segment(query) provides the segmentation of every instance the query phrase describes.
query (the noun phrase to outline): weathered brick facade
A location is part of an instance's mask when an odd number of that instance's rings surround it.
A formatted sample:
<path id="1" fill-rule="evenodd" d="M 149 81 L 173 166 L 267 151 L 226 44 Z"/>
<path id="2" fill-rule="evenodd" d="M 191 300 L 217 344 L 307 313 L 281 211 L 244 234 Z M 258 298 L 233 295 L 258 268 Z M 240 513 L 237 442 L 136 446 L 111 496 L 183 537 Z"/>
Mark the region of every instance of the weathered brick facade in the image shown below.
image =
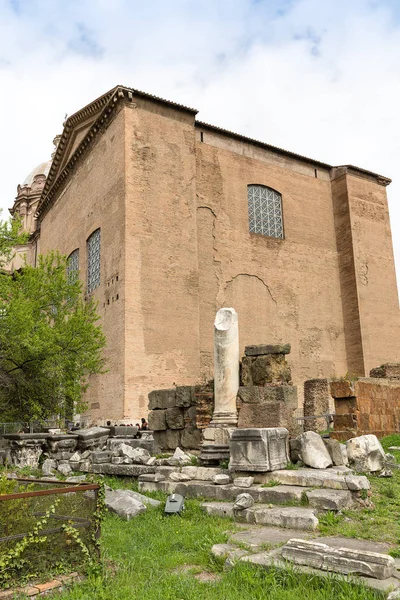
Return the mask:
<path id="1" fill-rule="evenodd" d="M 330 389 L 335 402 L 334 432 L 330 435 L 340 440 L 345 440 L 365 434 L 374 434 L 380 437 L 400 432 L 400 379 L 361 378 L 354 381 L 330 381 Z"/>
<path id="2" fill-rule="evenodd" d="M 107 340 L 108 373 L 93 378 L 87 397 L 92 421 L 127 419 L 134 422 L 147 413 L 147 395 L 152 389 L 171 388 L 176 384 L 195 385 L 213 378 L 213 321 L 218 308 L 232 306 L 238 311 L 241 352 L 247 344 L 290 341 L 293 383 L 301 388 L 305 379 L 352 373 L 363 376 L 376 364 L 399 360 L 400 327 L 391 238 L 385 187 L 390 180 L 354 167 L 335 168 L 196 121 L 194 111 L 127 88 L 116 88 L 67 119 L 39 204 L 38 231 L 33 242 L 42 253 L 55 248 L 68 255 L 79 247 L 81 278 L 86 281 L 86 240 L 95 229 L 101 228 L 101 284 L 94 291 Z M 247 185 L 265 185 L 282 194 L 284 240 L 249 232 Z"/>

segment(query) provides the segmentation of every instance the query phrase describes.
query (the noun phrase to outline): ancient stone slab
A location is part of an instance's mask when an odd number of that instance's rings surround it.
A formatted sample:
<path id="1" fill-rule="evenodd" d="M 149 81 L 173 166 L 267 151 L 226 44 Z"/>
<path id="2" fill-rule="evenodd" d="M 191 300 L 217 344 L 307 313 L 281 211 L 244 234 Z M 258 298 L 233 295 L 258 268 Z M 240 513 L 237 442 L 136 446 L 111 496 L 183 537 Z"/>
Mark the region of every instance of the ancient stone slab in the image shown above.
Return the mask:
<path id="1" fill-rule="evenodd" d="M 332 465 L 332 460 L 328 452 L 320 435 L 312 431 L 306 431 L 297 438 L 300 444 L 300 449 L 299 453 L 304 464 L 316 469 L 324 469 Z"/>
<path id="2" fill-rule="evenodd" d="M 93 427 L 87 429 L 79 430 L 76 435 L 78 436 L 78 440 L 84 440 L 86 441 L 92 439 L 96 439 L 101 438 L 105 436 L 108 437 L 109 435 L 109 429 L 101 427 Z"/>
<path id="3" fill-rule="evenodd" d="M 346 574 L 362 575 L 379 579 L 385 579 L 392 576 L 395 570 L 395 563 L 393 558 L 387 555 L 371 552 L 348 549 L 349 548 L 333 548 L 326 545 L 313 541 L 292 539 L 281 549 L 281 554 L 283 558 L 297 564 L 306 565 L 323 570 Z"/>
<path id="4" fill-rule="evenodd" d="M 322 440 L 324 443 L 328 451 L 334 466 L 341 466 L 343 465 L 348 466 L 349 464 L 347 453 L 347 449 L 345 445 L 346 444 L 342 444 L 337 440 L 330 438 Z"/>
<path id="5" fill-rule="evenodd" d="M 190 464 L 191 460 L 191 458 L 188 454 L 184 452 L 178 447 L 177 447 L 173 455 L 170 460 L 171 464 L 175 464 L 184 465 Z"/>
<path id="6" fill-rule="evenodd" d="M 169 476 L 170 480 L 175 482 L 188 481 L 191 479 L 188 474 L 179 472 L 172 472 Z"/>
<path id="7" fill-rule="evenodd" d="M 257 471 L 261 472 L 278 470 L 286 467 L 289 461 L 288 450 L 288 430 L 284 428 L 252 428 L 248 429 L 237 429 L 233 431 L 230 441 L 230 469 L 234 471 Z"/>
<path id="8" fill-rule="evenodd" d="M 319 510 L 330 511 L 339 511 L 350 507 L 353 502 L 351 492 L 346 490 L 315 489 L 317 490 L 307 491 L 306 494 L 310 506 Z"/>
<path id="9" fill-rule="evenodd" d="M 357 471 L 362 472 L 374 472 L 381 471 L 385 466 L 385 453 L 378 439 L 375 435 L 369 434 L 349 439 L 346 443 L 347 452 L 350 465 Z"/>
<path id="10" fill-rule="evenodd" d="M 294 431 L 295 423 L 293 417 L 293 408 L 285 402 L 280 401 L 278 402 L 271 402 L 263 404 L 249 404 L 243 403 L 240 408 L 238 420 L 238 428 L 242 429 L 247 428 L 253 428 L 255 423 L 261 428 L 284 427 L 290 431 Z"/>
<path id="11" fill-rule="evenodd" d="M 298 529 L 312 531 L 316 529 L 318 525 L 318 520 L 314 513 L 313 509 L 298 507 L 268 507 L 255 505 L 249 509 L 241 511 L 234 511 L 233 507 L 233 503 L 213 502 L 202 503 L 202 508 L 209 514 L 215 516 L 222 516 L 235 517 L 240 520 L 249 523 L 254 523 L 264 525 L 269 525 L 293 529 Z"/>
<path id="12" fill-rule="evenodd" d="M 289 385 L 275 386 L 261 386 L 252 385 L 248 386 L 240 386 L 238 392 L 238 401 L 247 404 L 265 404 L 279 402 L 284 402 L 294 409 L 297 408 L 297 387 Z"/>
<path id="13" fill-rule="evenodd" d="M 400 379 L 400 363 L 387 363 L 375 368 L 370 371 L 370 378 L 375 378 Z"/>
<path id="14" fill-rule="evenodd" d="M 165 430 L 167 429 L 166 416 L 166 409 L 161 410 L 150 410 L 148 417 L 148 421 L 150 429 L 155 432 Z"/>
<path id="15" fill-rule="evenodd" d="M 330 380 L 330 393 L 333 398 L 348 398 L 355 397 L 356 395 L 354 382 L 346 380 Z"/>
<path id="16" fill-rule="evenodd" d="M 173 450 L 180 445 L 181 437 L 183 430 L 167 430 L 163 431 L 154 431 L 154 438 L 155 442 L 160 449 L 164 451 Z"/>
<path id="17" fill-rule="evenodd" d="M 251 345 L 245 347 L 245 356 L 257 356 L 271 354 L 289 354 L 291 350 L 291 344 L 280 344 L 274 345 L 262 344 L 260 345 Z"/>
<path id="18" fill-rule="evenodd" d="M 159 472 L 151 474 L 151 473 L 139 475 L 138 479 L 139 483 L 140 481 L 147 482 L 156 482 L 162 481 L 165 479 L 165 475 Z"/>
<path id="19" fill-rule="evenodd" d="M 344 473 L 337 473 L 334 469 L 318 470 L 303 468 L 305 469 L 291 470 L 282 470 L 271 473 L 265 474 L 265 482 L 273 480 L 278 482 L 283 485 L 291 485 L 303 487 L 309 487 L 335 489 L 349 489 L 346 480 L 347 478 Z"/>
<path id="20" fill-rule="evenodd" d="M 134 426 L 110 426 L 109 429 L 110 433 L 110 437 L 125 438 L 132 438 L 136 435 L 138 431 L 138 427 Z"/>
<path id="21" fill-rule="evenodd" d="M 272 525 L 287 528 L 291 528 L 305 530 L 315 530 L 318 525 L 318 520 L 314 513 L 313 509 L 298 507 L 276 507 L 272 508 L 258 508 L 254 509 L 255 524 Z"/>
<path id="22" fill-rule="evenodd" d="M 57 468 L 57 462 L 51 459 L 47 459 L 43 462 L 42 467 L 42 472 L 44 476 L 46 476 L 53 475 L 55 471 Z"/>
<path id="23" fill-rule="evenodd" d="M 233 482 L 236 487 L 245 488 L 250 488 L 254 481 L 254 477 L 237 477 Z"/>
<path id="24" fill-rule="evenodd" d="M 370 490 L 370 483 L 367 477 L 363 476 L 347 475 L 345 477 L 345 481 L 348 488 L 351 491 Z"/>
<path id="25" fill-rule="evenodd" d="M 175 406 L 180 407 L 189 407 L 195 405 L 196 401 L 195 394 L 195 386 L 177 386 L 176 389 Z"/>
<path id="26" fill-rule="evenodd" d="M 245 356 L 242 362 L 242 378 L 247 369 L 250 369 L 251 385 L 264 386 L 268 384 L 291 383 L 291 373 L 290 368 L 283 355 L 266 355 L 253 358 L 255 359 L 244 360 L 250 358 Z"/>
<path id="27" fill-rule="evenodd" d="M 101 474 L 116 475 L 136 477 L 142 474 L 147 473 L 154 473 L 156 468 L 155 466 L 142 465 L 138 464 L 126 464 L 116 465 L 108 463 L 96 465 L 92 465 L 90 462 L 90 468 L 86 471 Z M 82 471 L 87 470 L 81 468 Z"/>
<path id="28" fill-rule="evenodd" d="M 181 434 L 179 442 L 183 449 L 192 450 L 197 450 L 200 448 L 202 440 L 202 434 L 201 430 L 189 428 L 185 427 L 183 430 L 179 430 Z"/>
<path id="29" fill-rule="evenodd" d="M 172 429 L 184 429 L 184 416 L 183 409 L 175 407 L 166 409 L 166 420 L 167 428 Z"/>
<path id="30" fill-rule="evenodd" d="M 245 493 L 241 493 L 235 499 L 233 507 L 234 511 L 243 510 L 252 507 L 254 504 L 254 499 L 251 494 Z"/>
<path id="31" fill-rule="evenodd" d="M 188 474 L 190 479 L 194 479 L 202 481 L 213 481 L 214 477 L 222 473 L 222 469 L 218 468 L 209 467 L 193 466 L 183 466 L 180 472 Z M 228 478 L 229 481 L 229 475 Z"/>
<path id="32" fill-rule="evenodd" d="M 94 451 L 91 456 L 93 464 L 98 464 L 110 462 L 110 456 L 109 452 L 95 451 Z"/>
<path id="33" fill-rule="evenodd" d="M 82 456 L 80 452 L 76 451 L 76 452 L 72 454 L 69 460 L 71 461 L 69 462 L 80 462 L 82 460 Z"/>
<path id="34" fill-rule="evenodd" d="M 121 438 L 109 438 L 107 441 L 107 450 L 111 452 L 119 450 L 121 444 L 125 444 L 133 448 L 143 448 L 147 450 L 151 454 L 156 452 L 156 447 L 154 439 L 146 440 L 147 439 Z"/>
<path id="35" fill-rule="evenodd" d="M 57 469 L 61 474 L 65 476 L 70 474 L 72 471 L 72 469 L 70 465 L 68 464 L 59 464 Z"/>
<path id="36" fill-rule="evenodd" d="M 225 474 L 218 474 L 214 476 L 213 479 L 214 484 L 219 485 L 226 485 L 230 483 L 230 479 L 229 475 Z"/>
<path id="37" fill-rule="evenodd" d="M 119 490 L 115 491 L 106 490 L 105 497 L 105 503 L 107 508 L 122 518 L 128 520 L 146 511 L 147 507 L 144 503 L 129 494 L 129 490 Z"/>
<path id="38" fill-rule="evenodd" d="M 236 312 L 233 308 L 221 308 L 216 315 L 214 323 L 214 408 L 212 420 L 213 424 L 237 425 L 237 419 L 236 398 L 239 386 L 239 349 L 238 316 Z"/>
<path id="39" fill-rule="evenodd" d="M 174 387 L 170 389 L 155 390 L 149 393 L 148 397 L 149 399 L 149 406 L 148 404 L 149 411 L 156 409 L 164 409 L 171 408 L 176 406 L 176 391 Z"/>

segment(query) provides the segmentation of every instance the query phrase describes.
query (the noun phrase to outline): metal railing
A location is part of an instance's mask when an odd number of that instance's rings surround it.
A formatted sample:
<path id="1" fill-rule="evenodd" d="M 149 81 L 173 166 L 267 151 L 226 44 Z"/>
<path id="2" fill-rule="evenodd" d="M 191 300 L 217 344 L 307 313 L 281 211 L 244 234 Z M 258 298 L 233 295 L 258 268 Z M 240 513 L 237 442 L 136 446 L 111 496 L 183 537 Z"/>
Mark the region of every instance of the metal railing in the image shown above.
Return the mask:
<path id="1" fill-rule="evenodd" d="M 0 422 L 0 436 L 11 433 L 36 433 L 41 432 L 45 429 L 52 428 L 65 428 L 65 421 L 57 419 L 52 419 L 50 420 L 37 421 L 29 422 Z"/>
<path id="2" fill-rule="evenodd" d="M 0 572 L 0 588 L 5 584 L 7 577 L 23 577 L 32 572 L 45 573 L 61 563 L 74 570 L 84 563 L 87 557 L 82 554 L 81 548 L 71 535 L 72 530 L 79 530 L 79 537 L 93 558 L 98 556 L 97 546 L 94 542 L 100 535 L 99 525 L 95 517 L 98 499 L 99 484 L 62 482 L 58 480 L 41 480 L 21 477 L 9 480 L 11 493 L 0 494 L 0 560 L 8 556 L 26 536 L 39 535 L 41 542 L 30 544 L 24 549 L 21 562 L 10 566 L 12 576 Z"/>

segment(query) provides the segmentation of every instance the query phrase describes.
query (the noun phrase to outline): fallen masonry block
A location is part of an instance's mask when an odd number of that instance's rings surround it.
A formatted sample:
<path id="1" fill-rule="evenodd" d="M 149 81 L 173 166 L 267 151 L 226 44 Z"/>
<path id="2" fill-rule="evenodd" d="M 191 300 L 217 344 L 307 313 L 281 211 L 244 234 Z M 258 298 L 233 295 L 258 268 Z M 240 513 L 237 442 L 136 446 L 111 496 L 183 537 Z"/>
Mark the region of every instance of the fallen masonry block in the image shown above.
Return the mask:
<path id="1" fill-rule="evenodd" d="M 320 435 L 312 431 L 306 431 L 297 438 L 296 439 L 299 445 L 299 454 L 304 464 L 315 469 L 325 469 L 333 464 L 331 457 Z"/>
<path id="2" fill-rule="evenodd" d="M 346 490 L 316 489 L 305 493 L 310 506 L 319 510 L 328 511 L 339 511 L 350 507 L 353 503 L 351 492 Z"/>
<path id="3" fill-rule="evenodd" d="M 385 453 L 378 439 L 375 435 L 369 434 L 349 439 L 346 444 L 349 462 L 351 466 L 354 466 L 355 470 L 361 472 L 374 472 L 381 471 L 385 466 Z"/>
<path id="4" fill-rule="evenodd" d="M 361 575 L 378 579 L 386 579 L 392 576 L 395 570 L 395 560 L 390 556 L 372 552 L 354 550 L 347 548 L 333 548 L 327 545 L 312 541 L 292 539 L 281 549 L 281 556 L 285 559 L 296 564 L 308 566 L 326 571 L 330 571 L 343 574 L 348 574 Z"/>

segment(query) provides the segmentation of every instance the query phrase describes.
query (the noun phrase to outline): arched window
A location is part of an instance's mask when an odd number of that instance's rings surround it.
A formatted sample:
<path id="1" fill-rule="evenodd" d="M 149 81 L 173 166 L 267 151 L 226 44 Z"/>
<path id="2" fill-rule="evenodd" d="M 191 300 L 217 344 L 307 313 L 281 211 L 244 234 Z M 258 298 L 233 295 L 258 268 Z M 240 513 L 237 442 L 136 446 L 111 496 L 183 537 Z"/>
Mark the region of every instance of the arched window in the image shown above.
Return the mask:
<path id="1" fill-rule="evenodd" d="M 271 188 L 261 185 L 248 185 L 248 202 L 249 230 L 250 232 L 278 238 L 283 238 L 282 198 L 280 194 Z"/>
<path id="2" fill-rule="evenodd" d="M 75 249 L 67 258 L 67 277 L 69 282 L 73 282 L 77 279 L 79 271 L 79 249 Z"/>
<path id="3" fill-rule="evenodd" d="M 100 249 L 100 229 L 96 229 L 87 240 L 87 292 L 90 293 L 100 285 L 100 260 L 101 256 Z"/>

